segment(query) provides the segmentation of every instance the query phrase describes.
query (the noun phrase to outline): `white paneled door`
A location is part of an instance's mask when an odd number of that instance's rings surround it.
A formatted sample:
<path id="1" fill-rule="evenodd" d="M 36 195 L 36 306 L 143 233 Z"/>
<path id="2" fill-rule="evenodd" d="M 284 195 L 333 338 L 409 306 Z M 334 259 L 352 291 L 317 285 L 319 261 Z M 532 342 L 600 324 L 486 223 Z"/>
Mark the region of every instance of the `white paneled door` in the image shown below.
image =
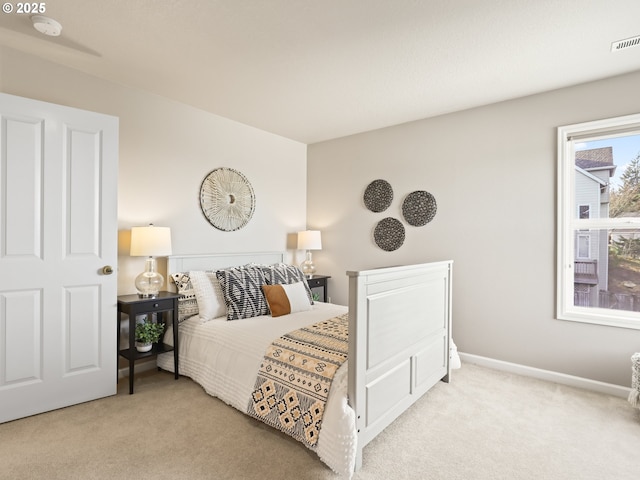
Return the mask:
<path id="1" fill-rule="evenodd" d="M 115 394 L 117 381 L 116 356 L 116 303 L 118 118 L 4 94 L 0 95 L 0 422 L 7 421 Z"/>

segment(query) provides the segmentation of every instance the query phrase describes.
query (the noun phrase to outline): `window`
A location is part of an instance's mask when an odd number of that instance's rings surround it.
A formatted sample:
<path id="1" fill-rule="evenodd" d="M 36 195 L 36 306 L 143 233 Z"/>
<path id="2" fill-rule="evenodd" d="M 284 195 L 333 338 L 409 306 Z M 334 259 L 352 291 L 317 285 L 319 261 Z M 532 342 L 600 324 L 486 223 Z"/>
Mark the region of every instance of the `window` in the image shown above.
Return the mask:
<path id="1" fill-rule="evenodd" d="M 558 131 L 558 245 L 557 318 L 561 319 L 640 329 L 640 114 L 560 127 Z"/>
<path id="2" fill-rule="evenodd" d="M 582 219 L 586 219 L 590 218 L 590 209 L 589 205 L 579 205 L 579 218 Z"/>
<path id="3" fill-rule="evenodd" d="M 590 259 L 590 236 L 587 234 L 578 234 L 577 237 L 577 256 L 576 254 L 577 259 Z"/>

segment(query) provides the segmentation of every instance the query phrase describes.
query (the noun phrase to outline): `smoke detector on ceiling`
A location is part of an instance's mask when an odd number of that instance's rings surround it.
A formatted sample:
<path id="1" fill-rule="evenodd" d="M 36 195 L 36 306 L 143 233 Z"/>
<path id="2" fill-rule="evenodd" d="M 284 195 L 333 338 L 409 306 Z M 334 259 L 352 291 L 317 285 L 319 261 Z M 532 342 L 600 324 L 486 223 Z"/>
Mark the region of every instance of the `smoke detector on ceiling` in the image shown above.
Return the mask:
<path id="1" fill-rule="evenodd" d="M 39 15 L 35 15 L 31 17 L 34 28 L 40 32 L 46 35 L 51 36 L 58 36 L 61 34 L 62 28 L 61 24 L 55 20 L 45 16 Z"/>

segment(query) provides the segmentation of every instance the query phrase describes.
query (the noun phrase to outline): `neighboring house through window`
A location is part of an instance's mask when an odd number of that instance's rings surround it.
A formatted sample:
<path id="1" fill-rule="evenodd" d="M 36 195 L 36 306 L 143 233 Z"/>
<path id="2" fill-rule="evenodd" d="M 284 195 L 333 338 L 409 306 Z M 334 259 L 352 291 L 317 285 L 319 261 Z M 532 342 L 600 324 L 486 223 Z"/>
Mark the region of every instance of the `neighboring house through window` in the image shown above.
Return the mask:
<path id="1" fill-rule="evenodd" d="M 557 315 L 558 319 L 580 321 L 640 329 L 640 114 L 561 127 L 558 130 L 558 248 Z"/>

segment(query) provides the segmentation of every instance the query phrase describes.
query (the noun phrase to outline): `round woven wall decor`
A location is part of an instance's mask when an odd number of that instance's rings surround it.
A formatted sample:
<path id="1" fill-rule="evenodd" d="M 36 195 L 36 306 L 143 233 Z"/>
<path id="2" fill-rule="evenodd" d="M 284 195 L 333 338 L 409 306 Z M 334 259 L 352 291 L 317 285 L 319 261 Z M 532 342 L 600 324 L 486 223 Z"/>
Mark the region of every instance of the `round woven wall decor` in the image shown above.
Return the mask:
<path id="1" fill-rule="evenodd" d="M 437 209 L 436 201 L 432 194 L 426 191 L 415 191 L 407 195 L 403 202 L 402 211 L 404 219 L 412 226 L 423 226 L 430 222 L 435 216 Z"/>
<path id="2" fill-rule="evenodd" d="M 212 226 L 223 231 L 235 231 L 245 226 L 253 215 L 255 207 L 255 196 L 251 184 L 243 174 L 233 169 L 222 167 L 211 171 L 203 180 L 200 190 L 200 203 L 203 214 Z"/>
<path id="3" fill-rule="evenodd" d="M 366 188 L 364 194 L 364 204 L 371 212 L 381 212 L 385 210 L 390 206 L 393 199 L 393 190 L 391 186 L 386 180 L 378 179 L 370 183 Z"/>
<path id="4" fill-rule="evenodd" d="M 405 228 L 399 220 L 391 217 L 387 217 L 378 222 L 374 230 L 374 238 L 375 242 L 382 250 L 389 251 L 397 250 L 403 243 L 405 238 Z"/>

